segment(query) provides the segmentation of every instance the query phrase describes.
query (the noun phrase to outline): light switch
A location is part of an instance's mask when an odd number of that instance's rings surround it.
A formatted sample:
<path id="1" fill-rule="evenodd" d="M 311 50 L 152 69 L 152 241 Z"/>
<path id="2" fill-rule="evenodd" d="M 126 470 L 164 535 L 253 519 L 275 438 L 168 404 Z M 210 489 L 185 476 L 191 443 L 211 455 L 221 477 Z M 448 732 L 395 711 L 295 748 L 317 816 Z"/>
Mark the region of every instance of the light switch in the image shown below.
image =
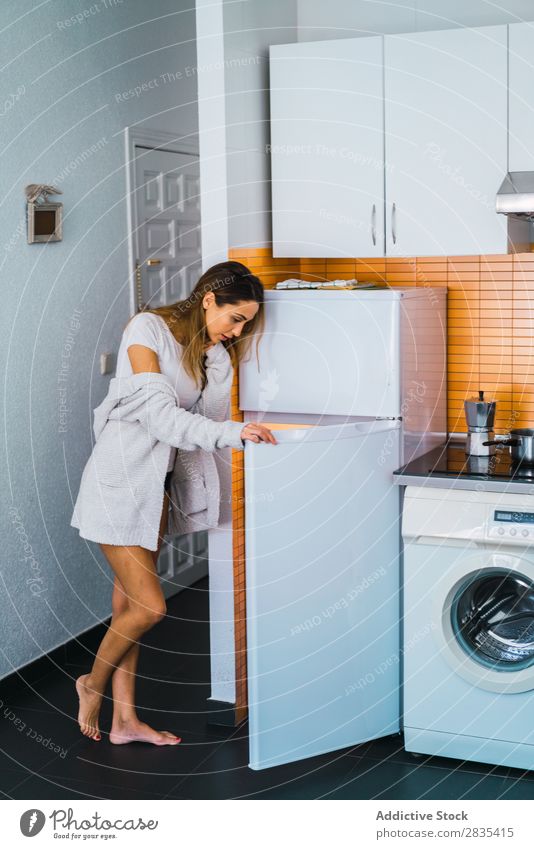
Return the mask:
<path id="1" fill-rule="evenodd" d="M 111 370 L 111 361 L 112 357 L 111 353 L 106 352 L 100 355 L 100 373 L 103 375 L 109 373 Z"/>

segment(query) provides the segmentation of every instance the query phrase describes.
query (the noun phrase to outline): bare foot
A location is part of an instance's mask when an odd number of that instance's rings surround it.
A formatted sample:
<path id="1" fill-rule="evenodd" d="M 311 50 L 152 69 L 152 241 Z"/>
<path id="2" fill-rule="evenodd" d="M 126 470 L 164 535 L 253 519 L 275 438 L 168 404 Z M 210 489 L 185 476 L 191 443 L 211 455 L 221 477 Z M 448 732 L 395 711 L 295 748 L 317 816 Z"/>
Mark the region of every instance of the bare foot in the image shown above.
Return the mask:
<path id="1" fill-rule="evenodd" d="M 153 729 L 147 724 L 136 718 L 125 722 L 113 720 L 112 727 L 109 737 L 110 742 L 114 744 L 123 744 L 136 741 L 152 743 L 156 745 L 175 745 L 181 741 L 181 738 L 167 731 L 157 731 Z"/>
<path id="2" fill-rule="evenodd" d="M 102 698 L 100 694 L 90 688 L 85 684 L 89 674 L 83 674 L 76 681 L 76 688 L 80 703 L 79 707 L 78 720 L 82 734 L 99 741 L 101 738 L 98 722 L 99 715 Z"/>

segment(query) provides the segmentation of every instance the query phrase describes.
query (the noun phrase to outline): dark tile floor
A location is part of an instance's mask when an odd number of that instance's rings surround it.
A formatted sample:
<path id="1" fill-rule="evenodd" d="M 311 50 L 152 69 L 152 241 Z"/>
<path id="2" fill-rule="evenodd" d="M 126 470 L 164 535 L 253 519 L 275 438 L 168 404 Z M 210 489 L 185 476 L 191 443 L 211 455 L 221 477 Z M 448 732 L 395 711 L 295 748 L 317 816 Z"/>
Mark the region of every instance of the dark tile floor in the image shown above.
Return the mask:
<path id="1" fill-rule="evenodd" d="M 101 626 L 0 683 L 0 793 L 4 799 L 219 799 L 223 798 L 330 799 L 534 799 L 534 773 L 442 758 L 411 757 L 402 747 L 402 737 L 398 735 L 287 766 L 258 771 L 248 769 L 248 744 L 246 723 L 237 729 L 208 725 L 209 667 L 208 587 L 207 578 L 168 601 L 168 617 L 145 636 L 140 661 L 137 696 L 140 715 L 147 722 L 182 735 L 182 743 L 175 747 L 154 747 L 140 743 L 117 747 L 109 743 L 105 732 L 110 728 L 110 702 L 106 699 L 101 716 L 102 739 L 98 744 L 80 735 L 76 721 L 77 705 L 73 680 L 87 669 L 106 627 Z"/>

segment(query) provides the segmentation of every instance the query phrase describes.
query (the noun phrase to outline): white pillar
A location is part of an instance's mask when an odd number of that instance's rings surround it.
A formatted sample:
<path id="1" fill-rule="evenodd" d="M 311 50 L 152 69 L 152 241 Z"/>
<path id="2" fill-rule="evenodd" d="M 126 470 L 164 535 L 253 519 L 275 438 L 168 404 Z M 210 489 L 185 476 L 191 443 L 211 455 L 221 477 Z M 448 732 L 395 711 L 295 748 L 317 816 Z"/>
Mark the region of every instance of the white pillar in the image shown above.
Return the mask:
<path id="1" fill-rule="evenodd" d="M 201 199 L 201 219 L 202 265 L 203 270 L 228 258 L 228 218 L 227 195 L 224 51 L 223 0 L 196 0 L 197 71 L 198 87 L 200 179 Z"/>

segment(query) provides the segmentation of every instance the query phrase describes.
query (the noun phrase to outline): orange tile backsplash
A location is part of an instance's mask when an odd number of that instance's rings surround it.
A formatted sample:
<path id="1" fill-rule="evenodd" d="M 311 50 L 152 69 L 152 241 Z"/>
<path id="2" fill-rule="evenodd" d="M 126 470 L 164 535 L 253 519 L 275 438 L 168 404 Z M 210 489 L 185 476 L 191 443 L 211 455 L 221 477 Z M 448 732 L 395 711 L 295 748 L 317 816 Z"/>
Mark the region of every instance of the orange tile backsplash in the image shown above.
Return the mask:
<path id="1" fill-rule="evenodd" d="M 450 433 L 466 433 L 462 401 L 482 388 L 489 399 L 497 399 L 496 433 L 504 433 L 512 427 L 529 427 L 534 425 L 534 252 L 510 255 L 396 258 L 313 259 L 305 258 L 273 258 L 271 248 L 236 248 L 229 251 L 229 258 L 242 262 L 259 277 L 266 288 L 273 288 L 276 283 L 293 276 L 308 280 L 356 279 L 387 283 L 392 286 L 448 286 L 448 428 Z M 233 517 L 236 630 L 236 678 L 238 682 L 237 714 L 243 718 L 246 713 L 246 668 L 244 514 L 244 494 L 243 477 L 236 474 L 243 466 L 234 465 L 235 476 L 233 490 L 237 506 Z M 232 407 L 234 419 L 243 420 L 238 407 L 237 377 Z"/>

